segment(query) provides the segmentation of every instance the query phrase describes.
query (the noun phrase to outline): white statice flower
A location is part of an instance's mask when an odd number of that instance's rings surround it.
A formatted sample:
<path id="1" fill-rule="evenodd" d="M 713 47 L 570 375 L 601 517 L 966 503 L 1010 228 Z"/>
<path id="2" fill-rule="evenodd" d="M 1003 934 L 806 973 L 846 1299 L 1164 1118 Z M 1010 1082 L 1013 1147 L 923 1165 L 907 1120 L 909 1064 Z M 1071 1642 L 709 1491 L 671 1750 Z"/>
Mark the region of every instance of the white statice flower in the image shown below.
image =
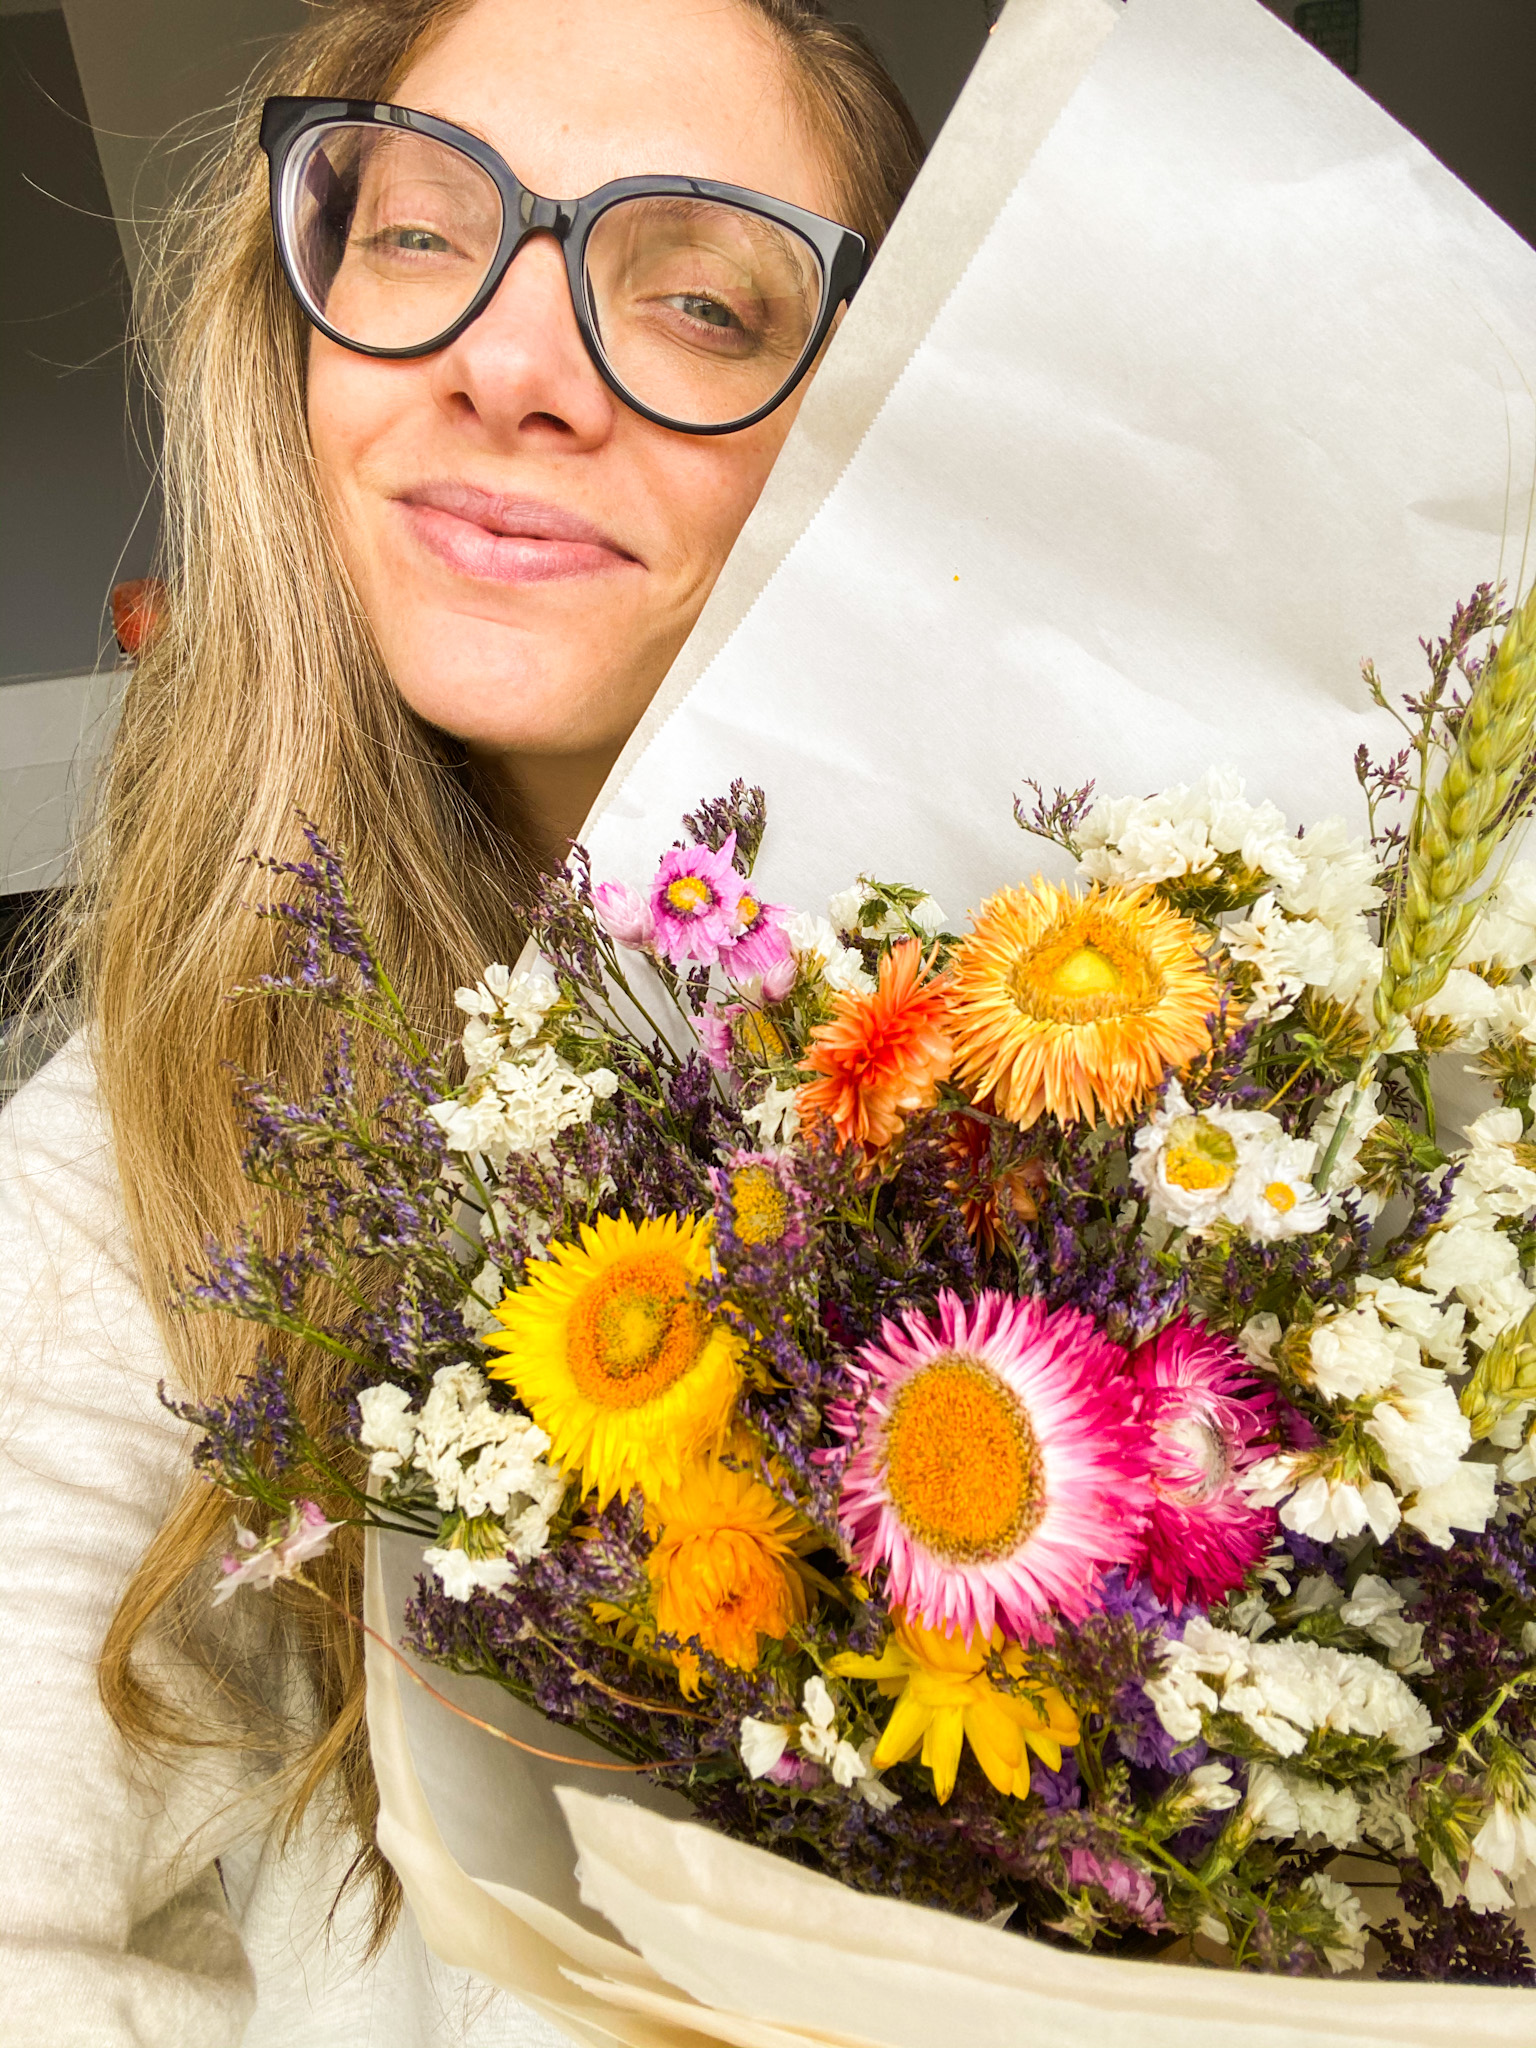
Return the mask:
<path id="1" fill-rule="evenodd" d="M 1422 1004 L 1416 1015 L 1428 1019 L 1444 1019 L 1457 1030 L 1459 1044 L 1475 1050 L 1486 1043 L 1490 1029 L 1496 1026 L 1500 1013 L 1497 992 L 1480 976 L 1464 968 L 1453 968 L 1447 974 L 1442 986 Z"/>
<path id="2" fill-rule="evenodd" d="M 858 1757 L 865 1767 L 865 1775 L 857 1779 L 854 1788 L 859 1798 L 879 1812 L 888 1811 L 901 1802 L 901 1795 L 886 1785 L 873 1763 L 874 1752 L 877 1747 L 877 1737 L 870 1736 L 860 1745 L 857 1752 Z"/>
<path id="3" fill-rule="evenodd" d="M 754 1779 L 765 1777 L 781 1760 L 789 1743 L 791 1730 L 785 1725 L 746 1716 L 741 1719 L 738 1747 L 749 1776 Z"/>
<path id="4" fill-rule="evenodd" d="M 1517 980 L 1506 984 L 1497 990 L 1498 1014 L 1495 1028 L 1499 1034 L 1528 1043 L 1536 1042 L 1536 984 Z"/>
<path id="5" fill-rule="evenodd" d="M 1400 1372 L 1420 1364 L 1420 1348 L 1412 1336 L 1383 1322 L 1373 1305 L 1364 1304 L 1315 1324 L 1310 1332 L 1306 1375 L 1319 1394 L 1329 1401 L 1354 1401 L 1387 1392 Z"/>
<path id="6" fill-rule="evenodd" d="M 1378 859 L 1364 836 L 1350 833 L 1340 818 L 1325 818 L 1308 827 L 1299 844 L 1304 871 L 1297 882 L 1277 877 L 1277 892 L 1282 907 L 1293 916 L 1314 917 L 1333 927 L 1347 927 L 1378 908 L 1382 900 Z"/>
<path id="7" fill-rule="evenodd" d="M 1504 1462 L 1502 1475 L 1506 1481 L 1512 1484 L 1520 1484 L 1536 1479 L 1536 1425 L 1533 1425 L 1518 1446 Z"/>
<path id="8" fill-rule="evenodd" d="M 558 1000 L 558 987 L 550 976 L 538 971 L 514 974 L 508 967 L 498 964 L 488 967 L 475 989 L 461 988 L 455 992 L 455 1005 L 466 1014 L 498 1025 L 506 1042 L 516 1048 L 531 1042 L 542 1028 L 546 1015 Z"/>
<path id="9" fill-rule="evenodd" d="M 1303 1880 L 1301 1889 L 1312 1894 L 1333 1915 L 1335 1922 L 1335 1939 L 1324 1943 L 1324 1956 L 1335 1974 L 1363 1968 L 1368 1936 L 1368 1927 L 1364 1907 L 1357 1894 L 1341 1881 L 1322 1874 L 1314 1874 Z"/>
<path id="10" fill-rule="evenodd" d="M 1459 958 L 1462 963 L 1489 962 L 1513 971 L 1536 962 L 1536 865 L 1524 861 L 1513 863 L 1481 907 L 1461 949 Z"/>
<path id="11" fill-rule="evenodd" d="M 1360 1836 L 1394 1856 L 1412 1854 L 1416 1848 L 1416 1830 L 1408 1805 L 1414 1774 L 1410 1768 L 1370 1778 L 1361 1789 Z"/>
<path id="12" fill-rule="evenodd" d="M 766 1151 L 791 1144 L 799 1132 L 800 1120 L 796 1102 L 797 1090 L 770 1083 L 756 1103 L 740 1110 L 742 1120 L 756 1131 L 759 1149 Z"/>
<path id="13" fill-rule="evenodd" d="M 1251 908 L 1246 918 L 1227 925 L 1222 934 L 1229 956 L 1255 969 L 1254 1014 L 1260 1015 L 1289 1006 L 1305 988 L 1331 984 L 1339 973 L 1339 951 L 1333 931 L 1314 919 L 1286 917 L 1273 893 L 1266 893 Z"/>
<path id="14" fill-rule="evenodd" d="M 816 1674 L 806 1682 L 802 1697 L 806 1718 L 797 1729 L 797 1741 L 802 1754 L 828 1768 L 835 1782 L 846 1790 L 868 1775 L 871 1766 L 855 1747 L 840 1736 L 836 1726 L 836 1707 L 824 1680 Z"/>
<path id="15" fill-rule="evenodd" d="M 470 1083 L 463 1093 L 428 1105 L 428 1112 L 443 1131 L 449 1151 L 464 1154 L 504 1154 L 508 1148 L 502 1102 L 494 1089 L 483 1076 Z"/>
<path id="16" fill-rule="evenodd" d="M 1432 1669 L 1422 1654 L 1423 1624 L 1409 1622 L 1403 1618 L 1404 1593 L 1378 1575 L 1366 1573 L 1359 1578 L 1347 1599 L 1341 1599 L 1339 1613 L 1346 1625 L 1359 1629 L 1371 1640 L 1387 1650 L 1390 1667 L 1406 1676 L 1423 1674 Z"/>
<path id="17" fill-rule="evenodd" d="M 370 1477 L 387 1480 L 394 1478 L 412 1454 L 417 1434 L 416 1420 L 410 1412 L 412 1397 L 408 1390 L 386 1383 L 366 1388 L 358 1396 L 360 1418 L 359 1443 L 372 1453 L 369 1466 Z"/>
<path id="18" fill-rule="evenodd" d="M 1536 1812 L 1528 1798 L 1496 1799 L 1471 1843 L 1472 1855 L 1507 1882 L 1516 1907 L 1525 1908 L 1536 1905 Z"/>
<path id="19" fill-rule="evenodd" d="M 1469 1218 L 1434 1229 L 1429 1235 L 1416 1279 L 1420 1289 L 1438 1298 L 1455 1293 L 1477 1319 L 1479 1340 L 1485 1345 L 1494 1336 L 1520 1322 L 1536 1303 L 1536 1298 L 1523 1280 L 1516 1245 L 1501 1229 L 1478 1218 Z"/>
<path id="20" fill-rule="evenodd" d="M 1128 886 L 1211 872 L 1223 857 L 1232 857 L 1245 868 L 1280 882 L 1301 881 L 1305 862 L 1281 812 L 1271 802 L 1247 803 L 1243 779 L 1229 771 L 1214 769 L 1194 786 L 1177 785 L 1147 798 L 1099 799 L 1078 830 L 1082 872 L 1091 879 Z"/>
<path id="21" fill-rule="evenodd" d="M 1277 1506 L 1282 1526 L 1322 1543 L 1360 1535 L 1367 1527 L 1383 1543 L 1398 1526 L 1402 1514 L 1396 1497 L 1388 1483 L 1375 1478 L 1356 1483 L 1333 1473 L 1311 1469 L 1310 1453 L 1278 1454 L 1256 1462 L 1240 1479 L 1241 1490 L 1257 1505 Z"/>
<path id="22" fill-rule="evenodd" d="M 500 1592 L 516 1577 L 516 1566 L 506 1555 L 478 1557 L 461 1548 L 433 1546 L 423 1551 L 423 1562 L 432 1569 L 446 1595 L 455 1600 L 466 1601 L 477 1591 Z"/>
<path id="23" fill-rule="evenodd" d="M 1421 1488 L 1404 1509 L 1402 1519 L 1441 1549 L 1452 1548 L 1455 1529 L 1477 1534 L 1486 1528 L 1494 1510 L 1498 1466 L 1463 1458 L 1446 1478 L 1434 1486 Z"/>
<path id="24" fill-rule="evenodd" d="M 1323 1837 L 1333 1849 L 1345 1850 L 1359 1838 L 1360 1806 L 1350 1790 L 1332 1787 L 1316 1777 L 1258 1762 L 1250 1769 L 1247 1795 L 1243 1807 L 1243 1816 L 1259 1839 L 1289 1840 L 1299 1836 Z"/>
<path id="25" fill-rule="evenodd" d="M 1403 1492 L 1436 1487 L 1448 1479 L 1472 1444 L 1470 1425 L 1444 1372 L 1415 1363 L 1398 1365 L 1391 1386 L 1376 1403 L 1363 1429 L 1382 1449 L 1390 1477 Z"/>
<path id="26" fill-rule="evenodd" d="M 1484 1112 L 1468 1128 L 1458 1174 L 1444 1220 L 1449 1226 L 1473 1220 L 1487 1222 L 1532 1215 L 1536 1210 L 1536 1152 L 1524 1139 L 1523 1121 L 1519 1109 L 1497 1108 Z"/>
<path id="27" fill-rule="evenodd" d="M 784 930 L 794 956 L 804 971 L 817 974 L 835 992 L 871 993 L 876 984 L 865 968 L 857 951 L 844 945 L 838 932 L 828 918 L 798 911 L 785 922 Z"/>
<path id="28" fill-rule="evenodd" d="M 545 1510 L 545 1523 L 564 1493 L 564 1475 L 543 1460 L 550 1441 L 546 1433 L 523 1414 L 490 1405 L 486 1376 L 474 1365 L 439 1368 L 420 1412 L 413 1463 L 432 1480 L 439 1509 L 473 1518 L 489 1515 L 499 1520 L 535 1504 Z"/>
<path id="29" fill-rule="evenodd" d="M 1410 1335 L 1424 1354 L 1450 1370 L 1461 1370 L 1466 1363 L 1465 1352 L 1466 1307 L 1458 1301 L 1443 1308 L 1433 1295 L 1385 1277 L 1363 1276 L 1357 1284 L 1356 1296 L 1357 1306 L 1369 1306 L 1381 1320 Z"/>
<path id="30" fill-rule="evenodd" d="M 1238 1347 L 1249 1364 L 1262 1371 L 1272 1373 L 1277 1370 L 1274 1351 L 1283 1334 L 1282 1326 L 1277 1315 L 1265 1310 L 1249 1318 L 1238 1333 L 1237 1340 Z"/>
<path id="31" fill-rule="evenodd" d="M 1220 1711 L 1236 1715 L 1276 1756 L 1300 1755 L 1313 1732 L 1327 1730 L 1368 1739 L 1385 1738 L 1402 1758 L 1421 1754 L 1439 1735 L 1425 1707 L 1402 1679 L 1369 1657 L 1297 1638 L 1258 1642 L 1195 1617 L 1187 1624 L 1183 1637 L 1164 1641 L 1162 1673 L 1143 1687 L 1167 1733 L 1180 1743 L 1191 1743 L 1203 1735 L 1205 1715 Z"/>
<path id="32" fill-rule="evenodd" d="M 604 1067 L 582 1075 L 545 1044 L 518 1057 L 500 1059 L 489 1073 L 470 1083 L 460 1095 L 429 1105 L 428 1112 L 442 1129 L 450 1150 L 483 1154 L 499 1165 L 510 1153 L 547 1157 L 553 1141 L 564 1130 L 590 1121 L 597 1102 L 611 1097 L 619 1085 L 616 1073 Z"/>

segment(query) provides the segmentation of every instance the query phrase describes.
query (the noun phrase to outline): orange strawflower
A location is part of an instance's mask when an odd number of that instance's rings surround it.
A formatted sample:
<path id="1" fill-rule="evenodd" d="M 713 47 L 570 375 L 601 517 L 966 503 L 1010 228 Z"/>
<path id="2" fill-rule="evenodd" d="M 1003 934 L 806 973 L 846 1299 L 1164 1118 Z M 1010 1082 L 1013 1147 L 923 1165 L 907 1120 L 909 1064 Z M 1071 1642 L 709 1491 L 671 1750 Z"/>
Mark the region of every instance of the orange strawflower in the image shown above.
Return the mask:
<path id="1" fill-rule="evenodd" d="M 1210 1044 L 1209 1018 L 1220 998 L 1198 929 L 1147 889 L 1093 888 L 1085 897 L 1037 878 L 1033 886 L 1006 890 L 986 901 L 952 963 L 949 1026 L 955 1044 L 957 1077 L 978 1100 L 989 1099 L 999 1114 L 1027 1128 L 1045 1113 L 1064 1122 L 1102 1117 L 1123 1124 L 1155 1096 L 1168 1069 L 1181 1070 Z"/>
<path id="2" fill-rule="evenodd" d="M 660 1531 L 648 1561 L 657 1632 L 692 1641 L 736 1670 L 751 1671 L 757 1666 L 761 1638 L 780 1639 L 807 1614 L 805 1583 L 796 1563 L 795 1545 L 806 1531 L 793 1510 L 756 1477 L 711 1458 L 692 1466 L 657 1506 Z M 685 1649 L 677 1654 L 680 1685 L 687 1696 L 697 1696 L 699 1685 L 698 1656 Z"/>
<path id="3" fill-rule="evenodd" d="M 858 1144 L 875 1151 L 890 1143 L 909 1113 L 932 1105 L 953 1064 L 954 1049 L 946 1024 L 947 983 L 941 978 L 923 979 L 926 964 L 918 940 L 908 939 L 893 946 L 881 963 L 876 990 L 871 994 L 844 993 L 837 998 L 833 1018 L 813 1034 L 802 1065 L 819 1077 L 802 1087 L 796 1100 L 803 1123 L 810 1125 L 823 1118 L 831 1121 L 841 1145 Z"/>
<path id="4" fill-rule="evenodd" d="M 1031 1222 L 1039 1215 L 1039 1199 L 1048 1179 L 1042 1158 L 1024 1158 L 998 1172 L 993 1169 L 990 1127 L 970 1115 L 958 1114 L 951 1119 L 945 1148 L 956 1172 L 946 1185 L 959 1201 L 966 1231 L 988 1255 L 1007 1232 L 1008 1221 Z"/>

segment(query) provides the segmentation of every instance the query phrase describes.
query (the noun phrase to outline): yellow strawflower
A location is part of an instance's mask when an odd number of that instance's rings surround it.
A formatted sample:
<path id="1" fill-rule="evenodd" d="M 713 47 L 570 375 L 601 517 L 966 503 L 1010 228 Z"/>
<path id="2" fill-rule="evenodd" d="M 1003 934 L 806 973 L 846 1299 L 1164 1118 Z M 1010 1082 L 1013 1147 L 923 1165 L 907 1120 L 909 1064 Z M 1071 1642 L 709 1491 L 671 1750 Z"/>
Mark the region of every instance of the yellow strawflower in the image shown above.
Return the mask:
<path id="1" fill-rule="evenodd" d="M 741 1340 L 726 1326 L 709 1318 L 695 1297 L 696 1285 L 709 1273 L 708 1220 L 676 1215 L 636 1222 L 624 1215 L 581 1226 L 579 1244 L 552 1243 L 548 1260 L 531 1263 L 523 1284 L 505 1296 L 495 1312 L 501 1328 L 486 1341 L 505 1355 L 488 1370 L 508 1382 L 551 1442 L 551 1457 L 597 1492 L 600 1504 L 638 1488 L 649 1502 L 676 1486 L 689 1464 L 724 1441 L 741 1381 Z"/>
<path id="2" fill-rule="evenodd" d="M 749 1672 L 757 1666 L 761 1638 L 782 1639 L 807 1613 L 805 1585 L 796 1563 L 794 1546 L 806 1531 L 794 1511 L 756 1477 L 711 1458 L 693 1464 L 656 1505 L 660 1531 L 648 1560 L 657 1632 L 697 1642 L 732 1668 Z M 697 1657 L 684 1650 L 677 1658 L 683 1693 L 693 1697 L 699 1690 Z"/>
<path id="3" fill-rule="evenodd" d="M 881 1693 L 898 1701 L 870 1761 L 876 1770 L 887 1769 L 917 1754 L 934 1775 L 936 1795 L 943 1804 L 953 1791 L 963 1746 L 966 1742 L 997 1792 L 1023 1799 L 1030 1789 L 1029 1751 L 1033 1750 L 1053 1771 L 1060 1769 L 1062 1748 L 1079 1742 L 1079 1719 L 1054 1687 L 1044 1686 L 1027 1696 L 998 1690 L 985 1671 L 989 1648 L 978 1633 L 969 1645 L 962 1639 L 899 1618 L 879 1657 L 844 1654 L 830 1661 L 832 1674 L 877 1681 Z M 1008 1676 L 1022 1679 L 1027 1668 L 1022 1651 L 1013 1645 L 1003 1655 Z M 1001 1632 L 993 1632 L 992 1648 L 1002 1648 Z"/>

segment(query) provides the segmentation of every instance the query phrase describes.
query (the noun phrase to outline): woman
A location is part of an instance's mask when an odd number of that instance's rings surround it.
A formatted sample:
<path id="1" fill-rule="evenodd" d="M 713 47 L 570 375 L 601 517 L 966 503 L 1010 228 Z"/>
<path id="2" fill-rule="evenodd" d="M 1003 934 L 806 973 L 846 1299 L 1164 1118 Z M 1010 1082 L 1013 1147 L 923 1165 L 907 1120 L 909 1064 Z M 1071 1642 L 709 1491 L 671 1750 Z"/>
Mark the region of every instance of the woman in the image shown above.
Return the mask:
<path id="1" fill-rule="evenodd" d="M 275 195 L 249 122 L 182 215 L 160 289 L 169 604 L 127 696 L 91 863 L 61 964 L 90 1025 L 12 1104 L 0 1164 L 0 1343 L 5 1347 L 0 1596 L 7 1604 L 0 1885 L 0 2035 L 10 2047 L 542 2041 L 543 2023 L 428 1963 L 376 1850 L 356 1631 L 316 1603 L 208 1610 L 210 1561 L 228 1541 L 228 1504 L 187 1472 L 185 1434 L 156 1400 L 161 1379 L 195 1396 L 229 1389 L 255 1357 L 243 1327 L 177 1315 L 170 1299 L 208 1234 L 229 1235 L 247 1207 L 229 1067 L 315 1076 L 325 1035 L 225 990 L 254 984 L 274 961 L 275 928 L 252 917 L 251 849 L 292 853 L 301 809 L 346 847 L 354 889 L 409 1004 L 432 1026 L 465 967 L 516 952 L 519 874 L 559 855 L 695 619 L 787 432 L 820 344 L 917 168 L 911 117 L 864 45 L 798 0 L 342 0 L 285 55 L 263 131 Z M 357 1612 L 357 1550 L 323 1562 L 331 1592 Z M 331 1398 L 324 1359 L 304 1359 L 299 1378 L 317 1421 Z M 593 193 L 630 178 L 583 209 L 537 197 Z"/>

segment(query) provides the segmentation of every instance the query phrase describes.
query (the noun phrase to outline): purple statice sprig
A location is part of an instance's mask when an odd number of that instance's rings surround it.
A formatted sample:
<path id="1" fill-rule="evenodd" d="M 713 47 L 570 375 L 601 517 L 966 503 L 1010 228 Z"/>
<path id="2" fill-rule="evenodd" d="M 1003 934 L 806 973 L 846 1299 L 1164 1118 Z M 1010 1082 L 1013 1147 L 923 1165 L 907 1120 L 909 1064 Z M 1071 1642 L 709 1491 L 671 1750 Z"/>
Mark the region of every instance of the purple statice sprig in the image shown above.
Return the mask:
<path id="1" fill-rule="evenodd" d="M 1026 778 L 1022 787 L 1034 794 L 1033 808 L 1027 808 L 1022 794 L 1015 798 L 1013 808 L 1015 823 L 1025 832 L 1060 847 L 1076 861 L 1082 856 L 1077 834 L 1094 806 L 1096 785 L 1092 779 L 1073 791 L 1056 788 L 1048 800 L 1039 781 Z"/>
<path id="2" fill-rule="evenodd" d="M 310 1428 L 293 1400 L 284 1359 L 262 1346 L 252 1373 L 244 1377 L 230 1396 L 205 1402 L 178 1399 L 162 1384 L 159 1397 L 169 1410 L 198 1434 L 192 1453 L 193 1467 L 211 1483 L 277 1517 L 289 1512 L 300 1498 L 317 1493 L 339 1506 L 335 1520 L 433 1538 L 438 1530 L 438 1517 L 417 1518 L 403 1505 L 380 1503 L 359 1486 L 341 1461 L 344 1455 L 330 1430 L 321 1441 Z"/>
<path id="3" fill-rule="evenodd" d="M 683 826 L 693 842 L 717 853 L 734 837 L 734 863 L 743 875 L 751 876 L 767 826 L 767 799 L 763 790 L 738 778 L 733 781 L 726 796 L 702 801 L 694 812 L 683 815 Z"/>

